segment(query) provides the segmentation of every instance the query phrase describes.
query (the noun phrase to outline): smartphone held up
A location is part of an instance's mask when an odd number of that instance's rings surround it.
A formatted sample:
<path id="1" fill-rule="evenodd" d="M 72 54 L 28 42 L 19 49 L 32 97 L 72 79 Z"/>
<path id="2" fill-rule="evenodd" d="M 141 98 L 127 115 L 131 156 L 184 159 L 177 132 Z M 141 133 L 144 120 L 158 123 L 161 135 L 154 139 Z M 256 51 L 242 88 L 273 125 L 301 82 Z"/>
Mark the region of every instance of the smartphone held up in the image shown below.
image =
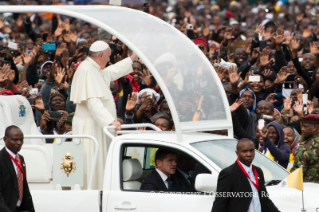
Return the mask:
<path id="1" fill-rule="evenodd" d="M 249 76 L 249 82 L 260 82 L 260 76 Z"/>
<path id="2" fill-rule="evenodd" d="M 47 44 L 42 44 L 42 48 L 46 51 L 55 51 L 56 50 L 56 46 L 55 43 L 45 43 Z"/>
<path id="3" fill-rule="evenodd" d="M 8 47 L 9 49 L 18 50 L 18 44 L 13 42 L 8 42 Z"/>
<path id="4" fill-rule="evenodd" d="M 265 121 L 263 120 L 265 119 L 259 119 L 258 122 L 258 129 L 261 130 L 264 128 Z"/>
<path id="5" fill-rule="evenodd" d="M 38 93 L 38 88 L 32 88 L 29 92 L 30 95 L 37 95 Z"/>

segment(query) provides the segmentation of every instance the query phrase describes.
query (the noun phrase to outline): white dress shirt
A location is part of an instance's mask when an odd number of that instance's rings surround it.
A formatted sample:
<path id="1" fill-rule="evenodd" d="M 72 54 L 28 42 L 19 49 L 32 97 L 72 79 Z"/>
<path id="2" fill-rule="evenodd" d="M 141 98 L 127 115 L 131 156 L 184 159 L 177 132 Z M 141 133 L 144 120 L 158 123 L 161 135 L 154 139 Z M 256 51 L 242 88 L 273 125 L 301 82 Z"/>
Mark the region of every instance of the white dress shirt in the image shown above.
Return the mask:
<path id="1" fill-rule="evenodd" d="M 247 175 L 249 171 L 252 171 L 252 163 L 249 168 L 248 166 L 247 166 L 239 161 L 247 173 Z M 246 212 L 254 212 L 254 208 L 253 199 L 252 199 L 250 204 L 249 207 L 248 211 Z M 255 178 L 254 179 L 250 179 L 255 183 Z M 248 177 L 247 180 L 249 181 Z M 250 182 L 249 183 L 250 185 Z"/>
<path id="2" fill-rule="evenodd" d="M 55 135 L 59 135 L 61 134 L 58 134 L 55 128 L 53 130 L 53 134 Z M 65 131 L 62 135 L 64 135 L 68 132 Z"/>
<path id="3" fill-rule="evenodd" d="M 168 190 L 168 184 L 167 180 L 168 176 L 158 169 L 156 167 L 155 171 L 156 170 L 162 179 L 164 183 Z"/>
<path id="4" fill-rule="evenodd" d="M 16 158 L 16 154 L 15 154 L 10 150 L 6 147 L 5 147 L 7 152 L 14 158 Z M 17 175 L 17 167 L 14 161 L 11 159 L 12 162 L 16 173 Z M 17 206 L 18 208 L 21 204 L 21 202 L 18 198 Z"/>
<path id="5" fill-rule="evenodd" d="M 55 128 L 53 130 L 53 135 L 59 135 L 61 134 L 58 134 Z M 37 127 L 38 131 L 42 134 L 42 131 L 40 127 L 41 126 Z M 65 135 L 67 132 L 66 131 L 61 135 Z"/>

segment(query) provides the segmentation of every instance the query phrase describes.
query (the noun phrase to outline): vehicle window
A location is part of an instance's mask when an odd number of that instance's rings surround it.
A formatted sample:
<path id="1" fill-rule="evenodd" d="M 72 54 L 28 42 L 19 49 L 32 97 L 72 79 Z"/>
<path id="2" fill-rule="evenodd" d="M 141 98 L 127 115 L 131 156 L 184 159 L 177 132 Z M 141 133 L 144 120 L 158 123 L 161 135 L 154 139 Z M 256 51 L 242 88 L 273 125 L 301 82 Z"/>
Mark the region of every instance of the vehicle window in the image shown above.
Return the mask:
<path id="1" fill-rule="evenodd" d="M 125 150 L 124 158 L 128 158 L 137 159 L 140 163 L 143 169 L 145 166 L 145 147 L 127 147 Z"/>
<path id="2" fill-rule="evenodd" d="M 211 141 L 206 141 L 190 144 L 195 148 L 201 152 L 207 157 L 211 160 L 222 169 L 223 169 L 231 165 L 236 161 L 237 157 L 236 153 L 235 153 L 237 142 L 236 140 L 215 140 Z M 265 183 L 274 180 L 282 180 L 287 177 L 289 173 L 276 163 L 267 158 L 263 155 L 257 150 L 254 158 L 253 165 L 260 167 L 263 171 L 265 179 Z"/>
<path id="3" fill-rule="evenodd" d="M 146 148 L 147 150 L 145 164 L 145 169 L 154 169 L 156 167 L 155 160 L 155 155 L 158 149 L 159 148 L 155 148 L 150 147 Z"/>
<path id="4" fill-rule="evenodd" d="M 139 146 L 135 147 L 126 147 L 124 151 L 124 159 L 127 158 L 137 159 L 140 162 L 143 169 L 154 169 L 155 167 L 155 155 L 158 148 L 146 147 L 142 147 Z"/>
<path id="5" fill-rule="evenodd" d="M 123 150 L 122 159 L 122 165 L 121 184 L 123 190 L 132 190 L 139 191 L 143 182 L 149 175 L 153 177 L 152 172 L 154 172 L 156 166 L 155 161 L 155 155 L 159 149 L 163 149 L 164 147 L 152 146 L 153 147 L 145 146 L 140 146 L 126 145 L 121 149 Z M 194 187 L 193 183 L 194 184 L 196 176 L 201 173 L 210 173 L 210 171 L 205 167 L 188 155 L 179 151 L 172 149 L 164 148 L 165 149 L 173 152 L 176 156 L 177 167 L 176 172 L 173 177 L 180 186 L 186 186 L 187 181 L 191 184 L 190 187 Z M 191 179 L 186 179 L 188 175 Z M 184 170 L 185 172 L 181 171 Z"/>

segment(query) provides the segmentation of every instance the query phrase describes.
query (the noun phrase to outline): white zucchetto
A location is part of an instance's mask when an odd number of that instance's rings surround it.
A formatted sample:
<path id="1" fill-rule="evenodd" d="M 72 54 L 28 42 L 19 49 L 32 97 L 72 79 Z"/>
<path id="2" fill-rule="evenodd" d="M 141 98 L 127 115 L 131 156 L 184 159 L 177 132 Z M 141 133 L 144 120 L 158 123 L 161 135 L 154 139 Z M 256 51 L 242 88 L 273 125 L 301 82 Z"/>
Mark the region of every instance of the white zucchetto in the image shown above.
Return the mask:
<path id="1" fill-rule="evenodd" d="M 102 41 L 96 41 L 90 46 L 89 51 L 92 52 L 100 52 L 105 50 L 109 48 L 109 46 L 106 42 Z"/>

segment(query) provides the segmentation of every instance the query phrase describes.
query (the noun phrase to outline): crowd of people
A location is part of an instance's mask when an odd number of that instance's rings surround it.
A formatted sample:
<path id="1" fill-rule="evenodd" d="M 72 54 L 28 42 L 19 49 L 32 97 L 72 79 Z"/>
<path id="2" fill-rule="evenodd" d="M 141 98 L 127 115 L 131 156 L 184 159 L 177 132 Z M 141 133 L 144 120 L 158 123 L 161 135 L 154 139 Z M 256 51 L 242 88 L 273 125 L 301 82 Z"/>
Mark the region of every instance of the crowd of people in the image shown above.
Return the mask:
<path id="1" fill-rule="evenodd" d="M 247 138 L 253 140 L 256 149 L 291 172 L 302 165 L 304 172 L 304 181 L 319 183 L 319 116 L 315 113 L 319 112 L 319 34 L 319 15 L 313 2 L 297 2 L 271 1 L 264 3 L 243 1 L 183 1 L 179 0 L 175 2 L 157 1 L 138 6 L 131 5 L 132 8 L 138 9 L 162 19 L 172 25 L 196 44 L 215 69 L 227 95 L 232 116 L 234 135 L 237 139 Z M 34 117 L 39 130 L 43 134 L 62 135 L 72 131 L 72 121 L 76 106 L 70 99 L 73 76 L 80 64 L 88 55 L 91 44 L 97 40 L 105 41 L 112 49 L 108 65 L 115 64 L 133 54 L 119 39 L 107 32 L 89 23 L 76 19 L 56 14 L 41 13 L 33 14 L 4 13 L 0 21 L 0 57 L 1 61 L 0 80 L 0 95 L 21 95 L 28 98 L 34 111 Z M 116 107 L 117 121 L 122 124 L 143 123 L 152 123 L 164 131 L 174 131 L 174 124 L 167 101 L 156 81 L 141 59 L 132 61 L 133 72 L 109 83 Z M 198 102 L 192 102 L 191 98 L 184 101 L 183 108 L 198 117 Z M 44 3 L 38 2 L 21 1 L 26 5 Z M 10 4 L 15 5 L 19 3 L 11 0 Z M 48 138 L 45 142 L 52 143 Z"/>

